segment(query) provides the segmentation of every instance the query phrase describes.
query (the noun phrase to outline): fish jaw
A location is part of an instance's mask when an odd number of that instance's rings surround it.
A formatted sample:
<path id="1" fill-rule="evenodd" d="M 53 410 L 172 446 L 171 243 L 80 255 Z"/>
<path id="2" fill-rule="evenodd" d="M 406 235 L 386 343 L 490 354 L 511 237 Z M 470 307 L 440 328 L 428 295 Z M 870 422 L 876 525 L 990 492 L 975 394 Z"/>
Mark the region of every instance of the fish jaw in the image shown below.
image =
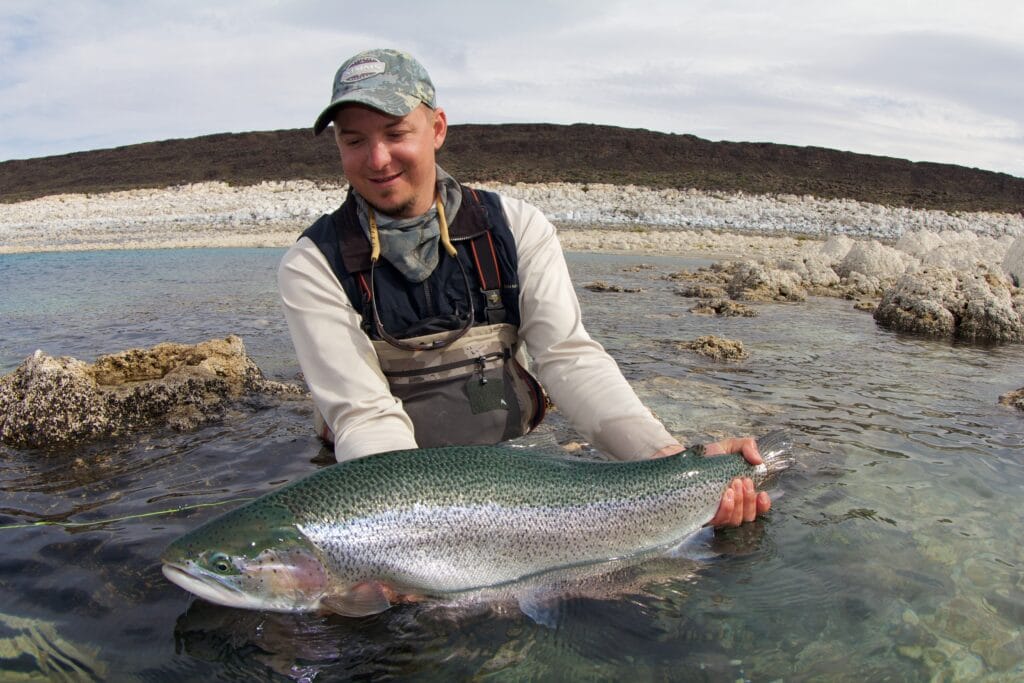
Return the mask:
<path id="1" fill-rule="evenodd" d="M 230 565 L 229 572 L 212 571 L 202 559 L 175 559 L 165 558 L 162 570 L 165 577 L 173 583 L 203 599 L 216 604 L 231 607 L 282 612 L 305 612 L 321 610 L 321 600 L 332 592 L 332 577 L 318 557 L 302 548 L 283 551 L 265 550 L 254 557 L 236 556 L 228 558 Z"/>
<path id="2" fill-rule="evenodd" d="M 161 570 L 167 579 L 178 586 L 202 599 L 215 604 L 230 607 L 261 610 L 269 607 L 257 596 L 246 593 L 226 582 L 221 581 L 218 577 L 198 572 L 194 568 L 172 564 L 164 564 Z"/>

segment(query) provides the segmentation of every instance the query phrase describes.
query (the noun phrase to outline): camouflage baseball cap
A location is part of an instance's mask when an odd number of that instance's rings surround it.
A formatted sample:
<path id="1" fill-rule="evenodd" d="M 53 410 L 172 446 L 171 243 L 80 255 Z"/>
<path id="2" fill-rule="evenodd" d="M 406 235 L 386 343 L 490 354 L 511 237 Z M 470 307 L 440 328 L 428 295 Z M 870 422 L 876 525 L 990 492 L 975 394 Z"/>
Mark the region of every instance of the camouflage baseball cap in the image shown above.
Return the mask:
<path id="1" fill-rule="evenodd" d="M 337 109 L 345 103 L 359 103 L 394 116 L 406 116 L 422 102 L 431 108 L 436 108 L 434 87 L 427 72 L 420 63 L 407 53 L 391 49 L 375 49 L 362 52 L 354 56 L 341 65 L 334 78 L 331 102 L 318 117 L 314 126 L 314 134 L 319 135 L 331 122 Z"/>

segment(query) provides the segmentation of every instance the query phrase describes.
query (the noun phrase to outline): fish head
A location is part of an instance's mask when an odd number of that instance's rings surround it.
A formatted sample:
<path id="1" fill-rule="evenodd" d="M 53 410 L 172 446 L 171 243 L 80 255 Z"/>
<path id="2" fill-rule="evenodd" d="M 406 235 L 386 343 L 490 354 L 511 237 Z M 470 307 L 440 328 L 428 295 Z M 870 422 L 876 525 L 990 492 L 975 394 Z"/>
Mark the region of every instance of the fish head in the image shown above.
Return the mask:
<path id="1" fill-rule="evenodd" d="M 300 530 L 285 507 L 249 504 L 206 523 L 172 542 L 162 555 L 163 573 L 168 580 L 207 601 L 231 607 L 287 612 L 317 611 L 324 595 L 330 591 L 332 578 L 319 550 Z"/>

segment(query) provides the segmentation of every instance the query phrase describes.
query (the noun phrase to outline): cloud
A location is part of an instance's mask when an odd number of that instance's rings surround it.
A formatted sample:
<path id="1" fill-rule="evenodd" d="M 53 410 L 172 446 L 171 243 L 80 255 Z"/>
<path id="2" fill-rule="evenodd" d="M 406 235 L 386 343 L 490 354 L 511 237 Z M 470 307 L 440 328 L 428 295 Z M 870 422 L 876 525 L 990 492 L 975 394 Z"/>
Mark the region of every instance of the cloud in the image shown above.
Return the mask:
<path id="1" fill-rule="evenodd" d="M 0 160 L 201 134 L 309 126 L 328 99 L 332 74 L 343 59 L 368 47 L 393 46 L 410 50 L 429 68 L 451 122 L 590 122 L 693 134 L 713 139 L 749 140 L 820 146 L 1002 170 L 1024 176 L 1023 89 L 1017 86 L 1024 64 L 1024 11 L 1013 1 L 973 4 L 950 2 L 807 2 L 800 0 L 754 3 L 731 0 L 573 2 L 529 0 L 473 4 L 451 0 L 355 4 L 324 0 L 282 3 L 269 0 L 159 3 L 121 2 L 38 3 L 13 0 L 0 5 Z"/>

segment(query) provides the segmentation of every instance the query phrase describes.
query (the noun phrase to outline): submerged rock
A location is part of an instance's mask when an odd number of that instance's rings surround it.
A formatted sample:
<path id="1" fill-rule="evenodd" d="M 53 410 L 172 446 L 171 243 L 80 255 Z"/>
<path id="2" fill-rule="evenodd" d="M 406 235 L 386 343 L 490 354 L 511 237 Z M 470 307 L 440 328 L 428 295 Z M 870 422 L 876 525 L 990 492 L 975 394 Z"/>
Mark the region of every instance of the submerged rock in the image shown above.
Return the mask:
<path id="1" fill-rule="evenodd" d="M 885 292 L 874 314 L 875 320 L 885 327 L 899 331 L 982 342 L 1024 342 L 1024 291 L 1012 285 L 1001 272 L 980 265 L 976 272 L 956 271 L 941 267 L 930 267 L 906 274 L 890 289 Z"/>
<path id="2" fill-rule="evenodd" d="M 712 335 L 705 335 L 691 341 L 678 343 L 677 347 L 683 350 L 689 350 L 717 360 L 741 360 L 747 358 L 749 354 L 745 350 L 742 342 L 738 340 L 732 340 Z"/>
<path id="3" fill-rule="evenodd" d="M 679 296 L 690 298 L 715 299 L 721 299 L 728 296 L 726 290 L 719 286 L 701 283 L 692 283 L 680 287 L 674 292 Z"/>
<path id="4" fill-rule="evenodd" d="M 109 672 L 99 649 L 70 641 L 61 634 L 61 625 L 53 622 L 0 613 L 0 655 L 5 663 L 3 681 L 82 681 L 107 680 Z"/>
<path id="5" fill-rule="evenodd" d="M 690 309 L 691 312 L 701 314 L 711 314 L 726 317 L 757 317 L 758 311 L 744 304 L 725 299 L 715 299 L 717 300 L 703 301 Z"/>
<path id="6" fill-rule="evenodd" d="M 165 426 L 184 431 L 221 417 L 232 402 L 251 394 L 304 395 L 302 387 L 267 380 L 252 359 L 247 356 L 242 339 L 233 335 L 192 345 L 165 342 L 149 349 L 133 349 L 100 357 L 92 364 L 70 357 L 52 357 L 39 350 L 16 369 L 0 379 L 0 441 L 16 447 L 67 447 L 92 439 L 123 435 L 148 426 Z"/>
<path id="7" fill-rule="evenodd" d="M 604 281 L 595 281 L 584 285 L 584 288 L 590 291 L 599 292 L 628 293 L 639 293 L 644 290 L 641 288 L 633 288 L 620 285 L 611 284 Z"/>
<path id="8" fill-rule="evenodd" d="M 1019 410 L 1024 411 L 1024 386 L 1020 389 L 1003 394 L 999 398 L 999 403 L 1017 408 Z"/>

